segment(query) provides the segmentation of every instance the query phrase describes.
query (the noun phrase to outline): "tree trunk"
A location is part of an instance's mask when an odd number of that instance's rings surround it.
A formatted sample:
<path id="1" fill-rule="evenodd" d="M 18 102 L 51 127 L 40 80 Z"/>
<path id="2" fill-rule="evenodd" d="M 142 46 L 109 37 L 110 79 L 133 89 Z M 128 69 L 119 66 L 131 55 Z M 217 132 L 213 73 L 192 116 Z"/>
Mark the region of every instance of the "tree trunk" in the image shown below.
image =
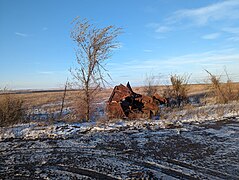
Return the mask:
<path id="1" fill-rule="evenodd" d="M 89 121 L 90 119 L 90 96 L 89 87 L 87 83 L 86 88 L 86 112 L 85 117 L 86 115 L 86 121 Z"/>

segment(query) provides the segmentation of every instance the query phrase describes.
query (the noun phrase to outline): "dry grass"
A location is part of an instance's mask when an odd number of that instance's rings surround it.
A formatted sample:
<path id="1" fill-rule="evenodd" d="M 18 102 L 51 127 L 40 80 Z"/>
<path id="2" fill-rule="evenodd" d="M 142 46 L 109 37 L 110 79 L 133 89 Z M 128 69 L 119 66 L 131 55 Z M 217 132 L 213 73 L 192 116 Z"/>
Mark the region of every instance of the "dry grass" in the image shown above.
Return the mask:
<path id="1" fill-rule="evenodd" d="M 40 92 L 15 94 L 13 95 L 14 99 L 21 99 L 22 103 L 22 108 L 27 111 L 28 110 L 33 110 L 38 108 L 41 109 L 48 111 L 46 112 L 51 112 L 60 111 L 61 107 L 61 103 L 64 92 L 65 91 L 58 92 L 54 92 L 48 91 L 50 92 Z M 204 93 L 211 92 L 210 85 L 211 84 L 189 84 L 188 86 L 187 84 L 188 94 L 191 95 L 195 95 Z M 68 90 L 66 93 L 65 102 L 65 109 L 66 107 L 73 108 L 77 108 L 75 105 L 79 98 L 80 98 L 79 91 L 72 90 Z M 114 88 L 107 88 L 109 89 L 104 89 L 100 92 L 96 98 L 96 102 L 98 102 L 107 101 L 113 89 Z M 239 91 L 239 83 L 230 83 L 230 88 L 234 93 L 238 95 Z M 167 89 L 168 87 L 172 88 L 171 86 L 165 87 L 167 86 L 156 86 L 157 88 L 157 92 L 162 95 L 161 93 Z M 137 93 L 144 94 L 144 87 L 133 87 L 133 90 Z M 76 114 L 71 114 L 66 118 L 70 121 L 76 121 L 78 120 Z M 213 103 L 213 95 L 211 94 L 212 95 L 206 97 L 207 104 L 208 103 Z M 5 96 L 4 94 L 0 94 L 0 103 L 4 102 Z M 227 84 L 222 84 L 222 87 L 228 88 Z M 80 109 L 80 106 L 78 106 L 78 109 Z M 105 119 L 101 120 L 105 122 Z"/>
<path id="2" fill-rule="evenodd" d="M 0 127 L 12 125 L 20 122 L 24 120 L 24 111 L 22 105 L 23 105 L 23 101 L 19 98 L 14 95 L 10 94 L 5 94 L 1 96 L 0 105 Z"/>
<path id="3" fill-rule="evenodd" d="M 63 94 L 63 92 L 52 92 L 48 91 L 50 92 L 41 92 L 22 94 L 15 94 L 15 97 L 20 98 L 24 101 L 23 106 L 25 108 L 30 109 L 38 107 L 41 107 L 45 105 L 52 104 L 56 104 L 61 102 Z M 71 102 L 76 97 L 77 93 L 76 91 L 67 91 L 66 100 L 67 102 Z M 0 100 L 2 99 L 3 95 L 0 95 Z M 60 109 L 60 106 L 59 107 Z"/>
<path id="4" fill-rule="evenodd" d="M 191 95 L 203 93 L 205 93 L 209 91 L 210 84 L 187 84 L 188 94 Z M 161 94 L 162 93 L 169 88 L 172 89 L 172 86 L 171 85 L 165 86 L 167 85 L 162 85 L 158 86 L 155 86 L 157 90 L 157 92 Z M 138 93 L 143 94 L 145 94 L 144 89 L 144 87 L 133 87 L 133 90 Z M 239 83 L 238 84 L 239 86 Z"/>
<path id="5" fill-rule="evenodd" d="M 27 109 L 38 108 L 36 107 L 41 107 L 49 109 L 50 107 L 46 105 L 52 104 L 54 108 L 60 110 L 60 104 L 62 100 L 62 97 L 64 92 L 54 92 L 48 91 L 50 92 L 38 92 L 22 94 L 14 94 L 15 98 L 20 98 L 23 102 L 23 108 Z M 191 95 L 199 94 L 209 92 L 210 90 L 210 84 L 188 84 L 188 94 Z M 71 107 L 72 107 L 74 103 L 79 97 L 79 91 L 72 90 L 68 90 L 66 93 L 66 98 L 65 96 L 66 105 L 64 106 Z M 113 89 L 114 88 L 109 88 L 101 91 L 97 97 L 97 101 L 99 102 L 108 100 L 109 97 Z M 144 87 L 133 87 L 133 90 L 137 93 L 144 94 Z M 231 87 L 235 93 L 239 90 L 239 83 L 232 83 Z M 159 93 L 164 91 L 168 88 L 167 87 L 162 85 L 163 86 L 157 86 L 157 92 Z M 1 94 L 0 95 L 0 101 L 2 101 L 5 95 Z M 171 86 L 167 86 L 170 87 L 171 89 Z"/>
<path id="6" fill-rule="evenodd" d="M 48 91 L 50 92 L 38 92 L 28 93 L 14 94 L 14 97 L 22 100 L 22 107 L 26 110 L 31 110 L 40 108 L 47 111 L 48 112 L 60 111 L 61 109 L 61 105 L 62 99 L 64 92 L 54 92 Z M 72 108 L 76 107 L 76 103 L 81 96 L 79 91 L 72 90 L 68 90 L 66 93 L 65 102 L 65 107 L 69 107 Z M 102 90 L 96 98 L 96 102 L 99 102 L 107 100 L 111 93 L 112 89 L 104 89 L 106 90 Z M 4 94 L 0 94 L 0 102 L 4 101 L 5 96 Z"/>
<path id="7" fill-rule="evenodd" d="M 225 72 L 226 74 L 228 79 L 227 80 L 225 83 L 221 81 L 221 77 L 213 74 L 206 70 L 205 70 L 209 75 L 210 87 L 210 91 L 209 95 L 215 96 L 214 97 L 216 103 L 221 103 L 225 104 L 229 102 L 239 100 L 239 89 L 237 85 L 231 81 L 231 80 L 228 75 L 226 69 Z"/>

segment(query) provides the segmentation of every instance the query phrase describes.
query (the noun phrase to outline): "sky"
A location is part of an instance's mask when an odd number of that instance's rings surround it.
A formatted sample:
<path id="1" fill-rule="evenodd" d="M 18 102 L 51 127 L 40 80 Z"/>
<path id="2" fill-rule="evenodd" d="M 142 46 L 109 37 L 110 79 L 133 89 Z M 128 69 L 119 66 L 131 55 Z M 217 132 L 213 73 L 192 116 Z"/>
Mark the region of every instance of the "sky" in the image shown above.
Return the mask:
<path id="1" fill-rule="evenodd" d="M 120 48 L 114 51 L 112 56 L 107 62 L 106 68 L 111 76 L 110 84 L 114 86 L 120 83 L 125 84 L 130 81 L 132 86 L 144 85 L 146 76 L 156 76 L 162 84 L 167 83 L 171 74 L 190 75 L 190 83 L 204 83 L 208 76 L 204 69 L 225 78 L 225 68 L 233 82 L 239 80 L 239 0 L 233 0 L 119 0 L 0 0 L 0 89 L 6 87 L 10 89 L 41 89 L 62 88 L 67 78 L 71 79 L 70 68 L 77 67 L 75 53 L 76 45 L 70 37 L 70 33 L 73 27 L 72 22 L 75 17 L 86 18 L 97 27 L 101 28 L 111 25 L 122 28 L 124 33 L 119 36 Z"/>

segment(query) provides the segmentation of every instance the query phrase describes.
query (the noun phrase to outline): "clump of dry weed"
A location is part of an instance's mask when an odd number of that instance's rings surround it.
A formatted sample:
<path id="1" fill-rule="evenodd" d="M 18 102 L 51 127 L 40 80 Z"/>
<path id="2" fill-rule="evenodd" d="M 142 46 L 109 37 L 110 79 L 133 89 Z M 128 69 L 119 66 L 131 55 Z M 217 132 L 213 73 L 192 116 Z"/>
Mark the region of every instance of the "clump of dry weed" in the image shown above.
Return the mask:
<path id="1" fill-rule="evenodd" d="M 9 94 L 5 93 L 7 94 L 2 94 L 0 100 L 0 127 L 12 125 L 23 121 L 24 119 L 24 111 L 22 105 L 23 105 L 23 101 L 20 99 L 11 94 Z"/>
<path id="2" fill-rule="evenodd" d="M 206 70 L 205 70 L 209 75 L 210 85 L 211 83 L 210 92 L 211 93 L 210 95 L 214 97 L 216 102 L 216 103 L 220 103 L 224 104 L 228 103 L 232 101 L 239 100 L 239 90 L 231 80 L 227 74 L 227 72 L 225 71 L 228 78 L 226 83 L 223 83 L 220 76 L 217 76 L 213 74 Z"/>

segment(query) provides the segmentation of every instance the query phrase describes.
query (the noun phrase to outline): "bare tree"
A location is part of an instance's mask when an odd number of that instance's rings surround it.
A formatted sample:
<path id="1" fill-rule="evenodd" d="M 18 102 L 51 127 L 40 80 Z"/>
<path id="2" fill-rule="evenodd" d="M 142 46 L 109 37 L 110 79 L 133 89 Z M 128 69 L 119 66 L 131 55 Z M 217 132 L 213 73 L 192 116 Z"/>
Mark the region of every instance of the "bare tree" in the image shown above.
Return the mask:
<path id="1" fill-rule="evenodd" d="M 117 28 L 113 26 L 109 26 L 102 28 L 98 28 L 92 24 L 86 19 L 81 20 L 80 18 L 76 18 L 73 22 L 74 26 L 71 32 L 71 37 L 76 43 L 78 48 L 76 50 L 76 56 L 77 62 L 79 66 L 76 68 L 70 70 L 74 78 L 82 91 L 82 99 L 84 103 L 85 107 L 80 108 L 84 108 L 85 120 L 89 121 L 90 117 L 92 101 L 95 94 L 99 88 L 107 82 L 105 78 L 105 72 L 107 71 L 105 68 L 105 61 L 111 57 L 113 49 L 118 48 L 119 44 L 115 39 L 122 33 L 121 28 Z"/>

